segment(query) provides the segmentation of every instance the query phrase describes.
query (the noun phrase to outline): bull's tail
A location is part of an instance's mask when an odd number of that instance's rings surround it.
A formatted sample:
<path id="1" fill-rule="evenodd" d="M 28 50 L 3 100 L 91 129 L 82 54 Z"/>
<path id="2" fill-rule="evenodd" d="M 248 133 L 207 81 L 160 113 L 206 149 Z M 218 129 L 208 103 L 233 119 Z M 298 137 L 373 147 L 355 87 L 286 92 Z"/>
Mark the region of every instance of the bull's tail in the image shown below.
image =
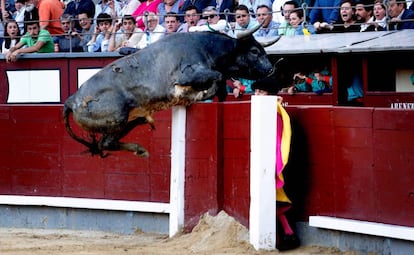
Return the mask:
<path id="1" fill-rule="evenodd" d="M 102 152 L 103 151 L 98 149 L 98 144 L 95 138 L 96 137 L 92 137 L 92 142 L 89 142 L 76 135 L 73 131 L 70 125 L 69 117 L 70 113 L 73 113 L 73 110 L 66 104 L 64 104 L 63 117 L 64 123 L 66 130 L 71 137 L 78 142 L 89 148 L 89 150 L 92 154 L 93 155 L 98 154 L 102 156 L 103 156 Z"/>

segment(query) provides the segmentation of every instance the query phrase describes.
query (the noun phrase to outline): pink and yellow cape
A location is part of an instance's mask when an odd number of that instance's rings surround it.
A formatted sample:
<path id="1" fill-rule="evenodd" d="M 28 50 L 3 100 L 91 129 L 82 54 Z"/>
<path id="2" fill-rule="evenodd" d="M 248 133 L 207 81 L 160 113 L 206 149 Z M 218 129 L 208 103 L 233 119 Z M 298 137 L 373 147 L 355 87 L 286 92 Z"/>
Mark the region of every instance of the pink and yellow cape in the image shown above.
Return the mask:
<path id="1" fill-rule="evenodd" d="M 291 203 L 290 199 L 286 195 L 283 188 L 284 184 L 284 178 L 282 172 L 284 168 L 288 161 L 290 151 L 291 139 L 291 129 L 290 118 L 283 106 L 278 101 L 277 106 L 277 131 L 276 138 L 277 136 L 276 145 L 276 201 L 285 202 Z"/>

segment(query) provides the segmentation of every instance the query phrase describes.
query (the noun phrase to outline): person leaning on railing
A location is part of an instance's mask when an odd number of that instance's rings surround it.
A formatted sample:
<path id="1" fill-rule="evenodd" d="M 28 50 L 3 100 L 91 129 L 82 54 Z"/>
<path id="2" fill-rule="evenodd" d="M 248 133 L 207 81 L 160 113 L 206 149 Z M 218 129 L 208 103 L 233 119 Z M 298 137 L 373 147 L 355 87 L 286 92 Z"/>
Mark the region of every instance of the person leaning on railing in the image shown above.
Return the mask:
<path id="1" fill-rule="evenodd" d="M 389 0 L 387 3 L 389 17 L 391 18 L 391 22 L 389 25 L 389 30 L 414 29 L 414 11 L 409 9 L 407 9 L 407 6 L 406 1 Z M 414 9 L 413 4 L 409 7 Z"/>
<path id="2" fill-rule="evenodd" d="M 316 32 L 324 30 L 329 29 L 329 27 L 336 23 L 339 17 L 339 7 L 341 3 L 341 0 L 316 0 L 309 14 L 310 23 L 314 26 Z"/>
<path id="3" fill-rule="evenodd" d="M 13 62 L 17 61 L 19 54 L 24 53 L 32 53 L 36 52 L 43 53 L 49 53 L 54 52 L 54 46 L 52 38 L 49 32 L 45 29 L 41 29 L 38 21 L 32 21 L 27 24 L 27 29 L 28 31 L 14 47 L 10 48 L 9 52 L 7 52 L 5 58 L 7 62 Z"/>
<path id="4" fill-rule="evenodd" d="M 20 40 L 21 36 L 20 30 L 16 21 L 12 19 L 8 19 L 4 26 L 4 40 L 2 43 L 2 53 L 5 54 L 9 51 L 9 49 L 16 45 Z"/>

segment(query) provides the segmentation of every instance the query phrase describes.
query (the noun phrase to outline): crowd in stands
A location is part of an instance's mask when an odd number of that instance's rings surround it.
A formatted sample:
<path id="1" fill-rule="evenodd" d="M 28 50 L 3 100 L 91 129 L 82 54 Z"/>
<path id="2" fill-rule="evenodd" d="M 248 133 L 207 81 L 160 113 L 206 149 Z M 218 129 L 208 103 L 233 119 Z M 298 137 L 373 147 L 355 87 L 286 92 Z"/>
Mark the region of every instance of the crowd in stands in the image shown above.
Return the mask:
<path id="1" fill-rule="evenodd" d="M 65 2 L 58 0 L 0 0 L 2 13 L 0 29 L 3 54 L 18 49 L 12 48 L 27 36 L 35 45 L 37 41 L 47 41 L 46 45 L 50 45 L 49 40 L 54 44 L 53 52 L 97 52 L 118 51 L 124 47 L 141 49 L 166 35 L 177 32 L 212 31 L 219 31 L 234 37 L 243 30 L 254 28 L 261 23 L 262 27 L 253 35 L 257 37 L 304 35 L 319 33 L 358 32 L 409 29 L 414 29 L 414 6 L 410 0 L 298 0 L 233 0 L 90 0 L 72 0 Z M 39 31 L 30 34 L 27 27 L 36 20 L 39 24 Z M 26 48 L 30 46 L 25 44 L 20 48 Z"/>

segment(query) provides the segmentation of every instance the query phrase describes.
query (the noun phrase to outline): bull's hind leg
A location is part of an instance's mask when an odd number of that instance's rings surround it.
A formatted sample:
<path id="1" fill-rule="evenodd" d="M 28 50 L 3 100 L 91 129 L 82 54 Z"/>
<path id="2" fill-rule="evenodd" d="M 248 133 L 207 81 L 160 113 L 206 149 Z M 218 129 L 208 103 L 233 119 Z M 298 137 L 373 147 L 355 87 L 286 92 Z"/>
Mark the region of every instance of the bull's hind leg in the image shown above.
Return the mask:
<path id="1" fill-rule="evenodd" d="M 148 157 L 149 155 L 148 151 L 145 148 L 138 144 L 134 143 L 130 143 L 120 142 L 119 139 L 111 135 L 106 135 L 102 137 L 101 141 L 100 146 L 102 150 L 113 151 L 129 151 L 141 157 Z"/>
<path id="2" fill-rule="evenodd" d="M 149 123 L 152 124 L 153 120 L 152 118 L 145 117 L 141 117 L 129 122 L 121 132 L 117 133 L 105 134 L 103 135 L 100 143 L 100 147 L 102 150 L 115 151 L 123 150 L 126 151 L 130 151 L 139 156 L 144 157 L 148 157 L 149 155 L 148 151 L 142 146 L 138 144 L 134 143 L 130 143 L 120 142 L 119 140 L 129 133 L 130 131 L 138 125 Z"/>
<path id="3" fill-rule="evenodd" d="M 138 144 L 134 143 L 125 143 L 121 142 L 119 143 L 120 147 L 120 150 L 123 150 L 130 151 L 137 155 L 141 157 L 149 157 L 149 153 L 148 152 L 145 148 Z"/>

